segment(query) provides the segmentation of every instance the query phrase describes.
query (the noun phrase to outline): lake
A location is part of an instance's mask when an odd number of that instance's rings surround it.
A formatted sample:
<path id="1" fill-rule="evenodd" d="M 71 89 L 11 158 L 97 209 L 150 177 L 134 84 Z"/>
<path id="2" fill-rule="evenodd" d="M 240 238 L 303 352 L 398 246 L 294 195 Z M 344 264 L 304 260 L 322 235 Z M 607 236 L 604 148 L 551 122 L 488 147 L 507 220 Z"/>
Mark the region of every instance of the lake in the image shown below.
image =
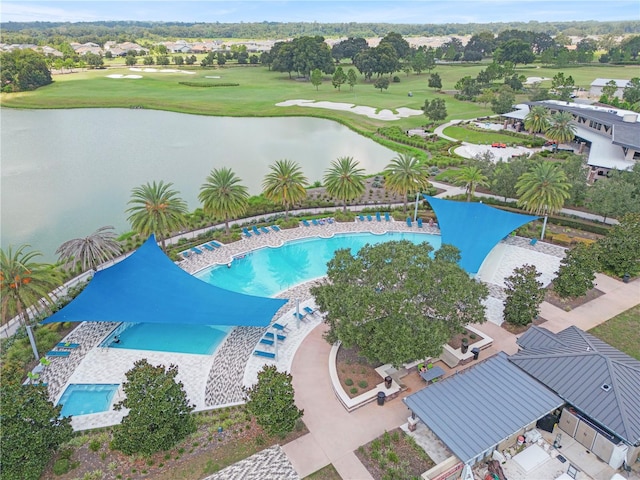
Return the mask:
<path id="1" fill-rule="evenodd" d="M 130 229 L 125 211 L 133 188 L 150 181 L 171 182 L 192 211 L 200 205 L 196 197 L 212 168 L 230 167 L 243 181 L 252 195 L 260 193 L 263 178 L 275 161 L 286 158 L 298 162 L 311 183 L 321 179 L 330 162 L 342 156 L 352 156 L 367 173 L 380 173 L 396 153 L 332 121 L 310 118 L 245 118 L 213 117 L 133 109 L 16 110 L 2 108 L 0 112 L 1 204 L 1 244 L 3 248 L 27 243 L 44 255 L 36 260 L 50 262 L 56 261 L 55 250 L 66 240 L 87 236 L 101 226 L 113 225 L 120 234 Z"/>

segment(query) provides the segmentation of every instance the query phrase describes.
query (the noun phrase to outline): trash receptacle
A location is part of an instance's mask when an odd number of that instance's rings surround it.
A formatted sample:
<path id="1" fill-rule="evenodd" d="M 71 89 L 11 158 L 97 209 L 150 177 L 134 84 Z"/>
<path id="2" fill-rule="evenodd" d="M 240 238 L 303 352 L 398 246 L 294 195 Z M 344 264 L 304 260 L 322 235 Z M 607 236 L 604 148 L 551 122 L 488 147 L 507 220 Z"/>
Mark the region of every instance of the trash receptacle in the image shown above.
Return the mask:
<path id="1" fill-rule="evenodd" d="M 379 406 L 383 406 L 385 402 L 386 393 L 385 395 L 385 393 L 381 391 L 382 392 L 378 392 L 377 397 L 377 403 Z"/>
<path id="2" fill-rule="evenodd" d="M 623 282 L 625 283 L 629 283 L 630 279 L 630 275 L 627 273 L 626 272 L 623 276 Z"/>
<path id="3" fill-rule="evenodd" d="M 384 380 L 385 382 L 385 386 L 387 389 L 391 388 L 392 384 L 392 377 L 390 376 L 386 376 Z"/>
<path id="4" fill-rule="evenodd" d="M 476 347 L 473 347 L 471 351 L 473 355 L 473 360 L 478 360 L 480 351 L 480 349 Z"/>

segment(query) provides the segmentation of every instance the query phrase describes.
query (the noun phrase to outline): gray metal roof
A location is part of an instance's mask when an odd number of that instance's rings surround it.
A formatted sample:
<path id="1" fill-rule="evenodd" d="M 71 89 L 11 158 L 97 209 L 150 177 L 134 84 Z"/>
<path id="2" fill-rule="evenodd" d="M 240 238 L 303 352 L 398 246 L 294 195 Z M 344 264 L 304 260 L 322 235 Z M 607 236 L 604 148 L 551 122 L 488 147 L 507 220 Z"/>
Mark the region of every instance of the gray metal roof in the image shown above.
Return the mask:
<path id="1" fill-rule="evenodd" d="M 462 462 L 466 463 L 519 430 L 524 426 L 537 420 L 556 408 L 564 404 L 563 400 L 543 385 L 508 361 L 506 354 L 502 352 L 476 365 L 442 381 L 431 385 L 403 399 L 406 404 L 446 445 Z"/>
<path id="2" fill-rule="evenodd" d="M 508 358 L 510 361 L 546 385 L 568 402 L 612 433 L 631 444 L 640 444 L 640 361 L 636 360 L 595 337 L 573 326 L 555 334 L 545 329 L 533 326 L 517 342 L 524 349 Z M 602 389 L 603 384 L 610 386 L 608 390 Z"/>

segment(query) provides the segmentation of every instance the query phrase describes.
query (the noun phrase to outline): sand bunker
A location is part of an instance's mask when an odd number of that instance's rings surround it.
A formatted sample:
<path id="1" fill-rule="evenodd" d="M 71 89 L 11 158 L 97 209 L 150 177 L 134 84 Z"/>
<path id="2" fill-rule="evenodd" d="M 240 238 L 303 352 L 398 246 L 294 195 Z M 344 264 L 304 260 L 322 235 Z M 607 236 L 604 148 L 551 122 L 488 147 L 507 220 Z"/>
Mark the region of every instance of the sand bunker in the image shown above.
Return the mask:
<path id="1" fill-rule="evenodd" d="M 222 77 L 218 76 L 205 76 L 205 78 L 214 79 L 219 79 Z"/>
<path id="2" fill-rule="evenodd" d="M 144 77 L 140 75 L 129 75 L 115 74 L 111 74 L 106 76 L 107 78 L 124 79 L 139 79 Z"/>
<path id="3" fill-rule="evenodd" d="M 131 67 L 130 69 L 131 71 L 151 73 L 175 73 L 194 74 L 197 72 L 191 71 L 172 69 L 165 69 L 147 68 L 143 68 L 145 69 L 135 67 Z"/>
<path id="4" fill-rule="evenodd" d="M 551 78 L 541 77 L 527 77 L 526 82 L 525 80 L 524 84 L 529 85 L 536 83 L 539 83 L 546 80 L 551 80 Z"/>
<path id="5" fill-rule="evenodd" d="M 357 106 L 353 104 L 322 101 L 317 102 L 313 100 L 295 99 L 297 100 L 290 100 L 278 103 L 276 106 L 286 107 L 291 106 L 295 106 L 319 108 L 344 111 L 366 116 L 373 119 L 388 121 L 397 120 L 401 118 L 405 118 L 410 116 L 423 115 L 423 111 L 411 109 L 403 107 L 396 109 L 396 114 L 390 110 L 386 109 L 379 110 L 373 107 L 363 106 Z"/>

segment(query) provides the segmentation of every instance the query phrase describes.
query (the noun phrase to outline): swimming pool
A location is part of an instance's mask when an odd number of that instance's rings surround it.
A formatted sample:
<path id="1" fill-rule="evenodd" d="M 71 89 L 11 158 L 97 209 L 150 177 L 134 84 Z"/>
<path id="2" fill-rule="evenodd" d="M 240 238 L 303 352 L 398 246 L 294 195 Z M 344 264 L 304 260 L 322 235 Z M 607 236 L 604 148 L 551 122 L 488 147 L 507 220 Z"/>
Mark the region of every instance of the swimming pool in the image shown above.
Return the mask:
<path id="1" fill-rule="evenodd" d="M 63 406 L 61 413 L 61 417 L 75 416 L 108 411 L 119 384 L 70 384 L 65 390 L 57 404 Z"/>
<path id="2" fill-rule="evenodd" d="M 213 325 L 163 324 L 137 323 L 123 323 L 102 342 L 101 346 L 113 348 L 160 351 L 207 355 L 214 353 L 216 349 L 233 327 Z M 120 341 L 114 342 L 116 336 Z"/>
<path id="3" fill-rule="evenodd" d="M 277 248 L 263 248 L 249 253 L 242 258 L 234 259 L 231 268 L 224 266 L 217 266 L 202 270 L 194 276 L 219 287 L 242 293 L 261 296 L 273 296 L 298 284 L 326 275 L 328 261 L 333 257 L 335 250 L 349 248 L 354 254 L 366 244 L 377 244 L 394 240 L 408 240 L 416 244 L 428 241 L 436 251 L 441 246 L 441 237 L 437 235 L 407 232 L 393 232 L 384 234 L 358 233 L 336 235 L 330 238 L 310 238 L 288 242 Z"/>

